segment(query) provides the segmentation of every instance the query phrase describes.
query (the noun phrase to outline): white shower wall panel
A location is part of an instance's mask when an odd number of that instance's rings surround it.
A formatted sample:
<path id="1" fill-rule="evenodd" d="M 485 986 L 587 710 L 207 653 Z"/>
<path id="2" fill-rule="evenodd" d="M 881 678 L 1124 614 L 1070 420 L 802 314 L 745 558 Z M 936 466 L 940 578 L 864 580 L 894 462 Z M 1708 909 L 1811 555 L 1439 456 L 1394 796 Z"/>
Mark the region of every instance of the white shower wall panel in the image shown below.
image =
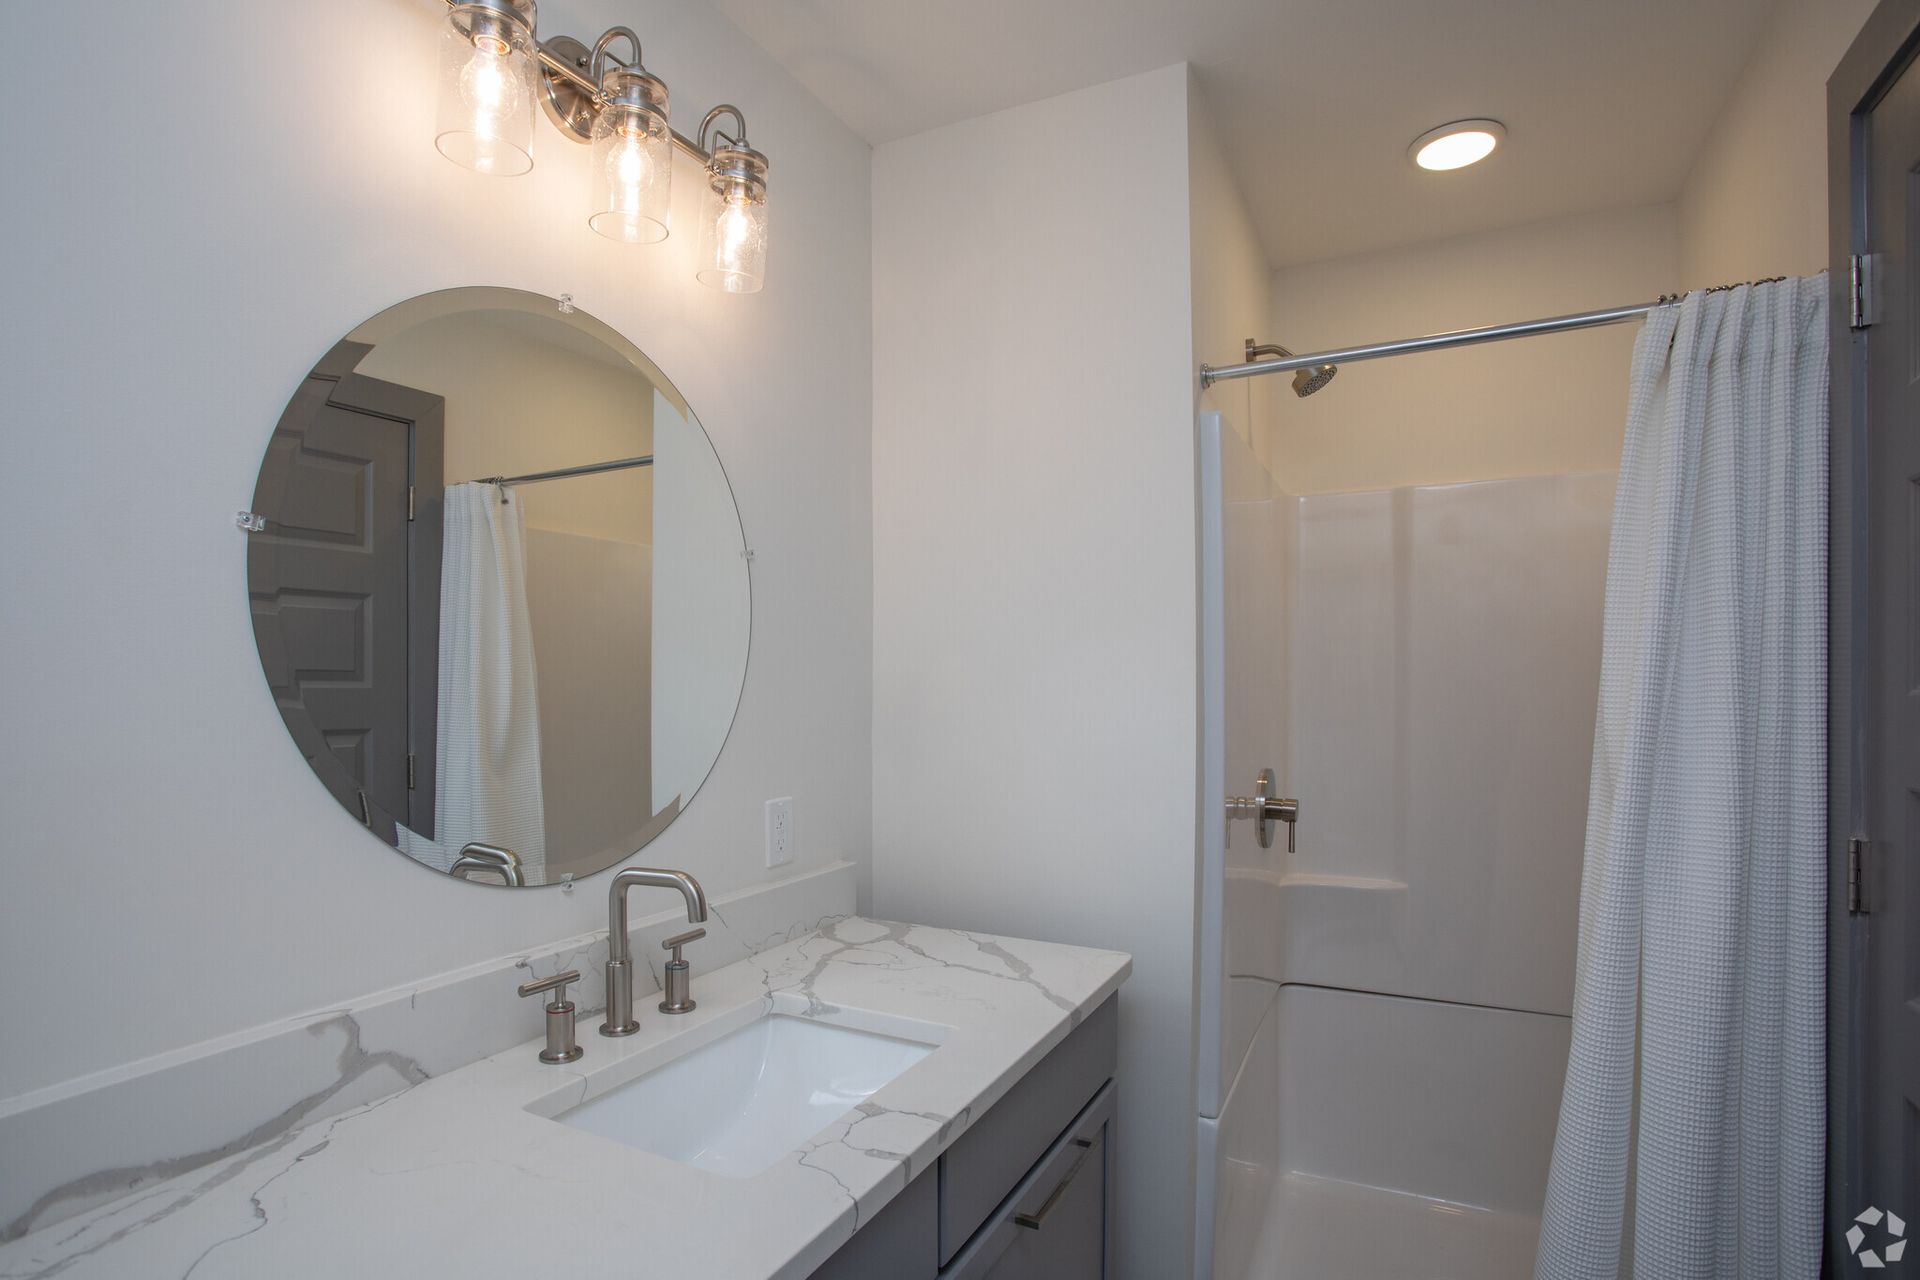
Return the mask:
<path id="1" fill-rule="evenodd" d="M 1275 1007 L 1279 986 L 1255 979 L 1235 979 L 1230 985 L 1230 1000 L 1251 1012 L 1253 1031 L 1244 1057 L 1230 1065 L 1229 1082 L 1219 1119 L 1200 1118 L 1201 1179 L 1211 1179 L 1215 1206 L 1209 1235 L 1202 1240 L 1198 1276 L 1212 1280 L 1254 1280 L 1255 1264 L 1271 1216 L 1268 1211 L 1283 1172 L 1280 1153 L 1279 1026 Z"/>
<path id="2" fill-rule="evenodd" d="M 1219 1280 L 1341 1280 L 1385 1274 L 1458 1274 L 1518 1280 L 1528 1273 L 1565 1064 L 1613 475 L 1597 473 L 1296 497 L 1211 413 L 1202 419 L 1202 495 L 1220 523 L 1202 532 L 1203 646 L 1222 678 L 1203 684 L 1203 706 L 1220 733 L 1220 756 L 1203 760 L 1207 793 L 1248 794 L 1260 767 L 1276 769 L 1280 793 L 1299 798 L 1298 851 L 1287 851 L 1284 827 L 1264 850 L 1245 820 L 1204 832 L 1198 1265 Z"/>
<path id="3" fill-rule="evenodd" d="M 1594 473 L 1295 498 L 1291 607 L 1287 609 L 1290 773 L 1282 788 L 1301 799 L 1299 852 L 1247 877 L 1242 908 L 1270 921 L 1264 941 L 1251 928 L 1230 933 L 1231 964 L 1277 964 L 1277 970 L 1231 968 L 1277 979 L 1559 1014 L 1569 1013 L 1613 475 Z"/>
<path id="4" fill-rule="evenodd" d="M 1280 1168 L 1347 1183 L 1430 1197 L 1489 1210 L 1537 1216 L 1551 1158 L 1571 1021 L 1563 1017 L 1287 985 L 1277 996 Z"/>
<path id="5" fill-rule="evenodd" d="M 1234 1074 L 1219 1120 L 1199 1120 L 1203 1186 L 1217 1207 L 1199 1261 L 1211 1280 L 1376 1280 L 1380 1277 L 1473 1277 L 1477 1280 L 1523 1280 L 1531 1274 L 1540 1196 L 1551 1155 L 1570 1021 L 1564 1017 L 1237 979 L 1233 985 L 1257 1011 L 1256 1031 Z"/>
<path id="6" fill-rule="evenodd" d="M 1209 795 L 1251 795 L 1261 769 L 1273 769 L 1280 789 L 1287 787 L 1287 610 L 1292 571 L 1293 506 L 1232 422 L 1216 412 L 1202 415 L 1202 484 L 1208 507 L 1220 515 L 1202 544 L 1203 644 L 1219 683 L 1203 690 L 1208 721 L 1218 726 L 1221 755 L 1203 763 Z M 1237 891 L 1244 879 L 1276 874 L 1285 856 L 1284 826 L 1273 830 L 1275 848 L 1261 849 L 1250 822 L 1214 820 L 1202 832 L 1203 881 L 1200 970 L 1202 1026 L 1198 1091 L 1201 1114 L 1215 1116 L 1254 1030 L 1259 1012 L 1254 1001 L 1232 995 L 1227 976 L 1244 971 L 1271 978 L 1278 958 L 1270 919 L 1254 896 Z"/>
<path id="7" fill-rule="evenodd" d="M 1227 695 L 1233 705 L 1226 719 L 1226 760 L 1243 771 L 1227 778 L 1235 793 L 1252 793 L 1258 769 L 1271 768 L 1282 785 L 1287 777 L 1287 617 L 1292 567 L 1293 499 L 1275 490 L 1268 473 L 1237 433 L 1223 438 L 1224 531 L 1228 580 L 1225 596 Z M 1232 831 L 1226 855 L 1227 865 L 1255 868 L 1271 864 L 1249 827 Z"/>

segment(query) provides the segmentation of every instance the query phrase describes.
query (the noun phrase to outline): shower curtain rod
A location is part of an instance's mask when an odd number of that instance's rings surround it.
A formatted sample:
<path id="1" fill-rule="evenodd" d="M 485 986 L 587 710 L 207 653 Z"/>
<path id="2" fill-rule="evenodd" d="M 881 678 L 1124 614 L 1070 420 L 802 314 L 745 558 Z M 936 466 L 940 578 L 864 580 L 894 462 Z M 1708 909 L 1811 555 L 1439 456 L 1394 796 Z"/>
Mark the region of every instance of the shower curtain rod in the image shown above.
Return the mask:
<path id="1" fill-rule="evenodd" d="M 502 485 L 533 483 L 577 476 L 622 470 L 653 465 L 654 460 L 652 455 L 641 456 L 515 476 L 496 476 L 480 478 L 474 482 Z"/>
<path id="2" fill-rule="evenodd" d="M 1603 326 L 1639 319 L 1658 309 L 1680 303 L 1684 295 L 1670 294 L 1648 303 L 1515 323 L 1462 330 L 1396 341 L 1214 367 L 1203 363 L 1199 369 L 1203 388 L 1216 382 L 1331 364 L 1335 365 L 1414 352 L 1448 349 L 1520 337 Z M 1706 291 L 1712 292 L 1741 286 L 1725 284 Z M 1742 283 L 1763 284 L 1780 279 L 1774 278 Z"/>
<path id="3" fill-rule="evenodd" d="M 1216 367 L 1204 364 L 1199 368 L 1203 388 L 1220 381 L 1257 376 L 1329 364 L 1339 364 L 1422 351 L 1447 349 L 1527 336 L 1603 326 L 1639 319 L 1662 307 L 1677 304 L 1681 299 L 1676 295 L 1666 295 L 1653 302 L 1523 322 L 1448 332 L 1428 336 L 1287 357 L 1273 358 Z"/>

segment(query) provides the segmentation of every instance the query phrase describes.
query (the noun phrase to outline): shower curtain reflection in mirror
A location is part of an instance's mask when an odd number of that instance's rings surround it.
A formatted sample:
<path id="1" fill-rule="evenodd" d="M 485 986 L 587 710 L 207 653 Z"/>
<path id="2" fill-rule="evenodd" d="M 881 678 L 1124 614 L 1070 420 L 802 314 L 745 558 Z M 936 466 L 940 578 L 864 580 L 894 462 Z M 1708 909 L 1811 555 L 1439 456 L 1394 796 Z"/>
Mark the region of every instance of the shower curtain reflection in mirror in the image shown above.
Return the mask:
<path id="1" fill-rule="evenodd" d="M 542 781 L 539 697 L 532 623 L 528 602 L 525 503 L 503 500 L 499 486 L 468 482 L 446 489 L 441 587 L 437 721 L 439 750 L 435 818 L 437 850 L 411 849 L 412 855 L 449 870 L 452 856 L 471 841 L 512 849 L 529 883 L 546 880 L 546 808 Z"/>

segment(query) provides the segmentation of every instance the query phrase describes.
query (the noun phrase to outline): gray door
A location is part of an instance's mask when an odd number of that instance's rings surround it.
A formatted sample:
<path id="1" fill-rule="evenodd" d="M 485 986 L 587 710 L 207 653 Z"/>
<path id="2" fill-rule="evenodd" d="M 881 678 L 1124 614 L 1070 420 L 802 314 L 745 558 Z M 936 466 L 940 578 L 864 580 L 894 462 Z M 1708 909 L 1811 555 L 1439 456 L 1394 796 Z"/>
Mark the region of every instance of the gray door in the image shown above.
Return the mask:
<path id="1" fill-rule="evenodd" d="M 267 518 L 267 528 L 250 536 L 248 570 L 253 619 L 265 673 L 284 719 L 313 770 L 348 811 L 391 841 L 396 820 L 423 835 L 432 835 L 440 523 L 442 398 L 350 372 L 367 347 L 343 341 L 310 375 L 274 431 L 254 499 L 254 512 Z M 416 473 L 425 479 L 417 508 L 412 495 Z"/>
<path id="2" fill-rule="evenodd" d="M 1835 296 L 1833 494 L 1833 732 L 1831 1016 L 1829 1270 L 1852 1276 L 1877 1263 L 1920 1263 L 1920 1247 L 1908 1258 L 1889 1218 L 1920 1222 L 1920 950 L 1913 933 L 1920 903 L 1920 624 L 1920 352 L 1913 317 L 1920 249 L 1920 71 L 1911 66 L 1920 4 L 1899 0 L 1881 5 L 1828 85 L 1834 182 Z M 1868 299 L 1856 317 L 1851 283 L 1855 254 L 1865 254 Z"/>

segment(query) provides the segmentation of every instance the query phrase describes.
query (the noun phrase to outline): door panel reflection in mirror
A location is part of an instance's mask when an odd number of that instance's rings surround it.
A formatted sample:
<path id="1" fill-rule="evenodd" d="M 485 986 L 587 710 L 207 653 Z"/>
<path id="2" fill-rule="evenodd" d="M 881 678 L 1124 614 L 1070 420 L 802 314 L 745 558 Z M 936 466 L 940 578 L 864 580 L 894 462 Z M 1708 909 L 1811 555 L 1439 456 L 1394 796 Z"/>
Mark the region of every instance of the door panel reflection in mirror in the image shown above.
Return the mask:
<path id="1" fill-rule="evenodd" d="M 512 849 L 530 886 L 582 877 L 626 859 L 673 820 L 706 778 L 729 732 L 746 666 L 751 611 L 747 559 L 730 487 L 707 436 L 678 392 L 640 351 L 602 323 L 540 295 L 480 287 L 425 295 L 380 313 L 335 345 L 296 391 L 267 447 L 252 508 L 268 522 L 249 538 L 248 581 L 260 658 L 285 724 L 314 773 L 355 820 L 418 862 L 446 872 L 470 841 Z M 462 870 L 463 879 L 500 883 L 491 871 Z M 550 479 L 539 474 L 583 467 L 604 468 Z"/>

